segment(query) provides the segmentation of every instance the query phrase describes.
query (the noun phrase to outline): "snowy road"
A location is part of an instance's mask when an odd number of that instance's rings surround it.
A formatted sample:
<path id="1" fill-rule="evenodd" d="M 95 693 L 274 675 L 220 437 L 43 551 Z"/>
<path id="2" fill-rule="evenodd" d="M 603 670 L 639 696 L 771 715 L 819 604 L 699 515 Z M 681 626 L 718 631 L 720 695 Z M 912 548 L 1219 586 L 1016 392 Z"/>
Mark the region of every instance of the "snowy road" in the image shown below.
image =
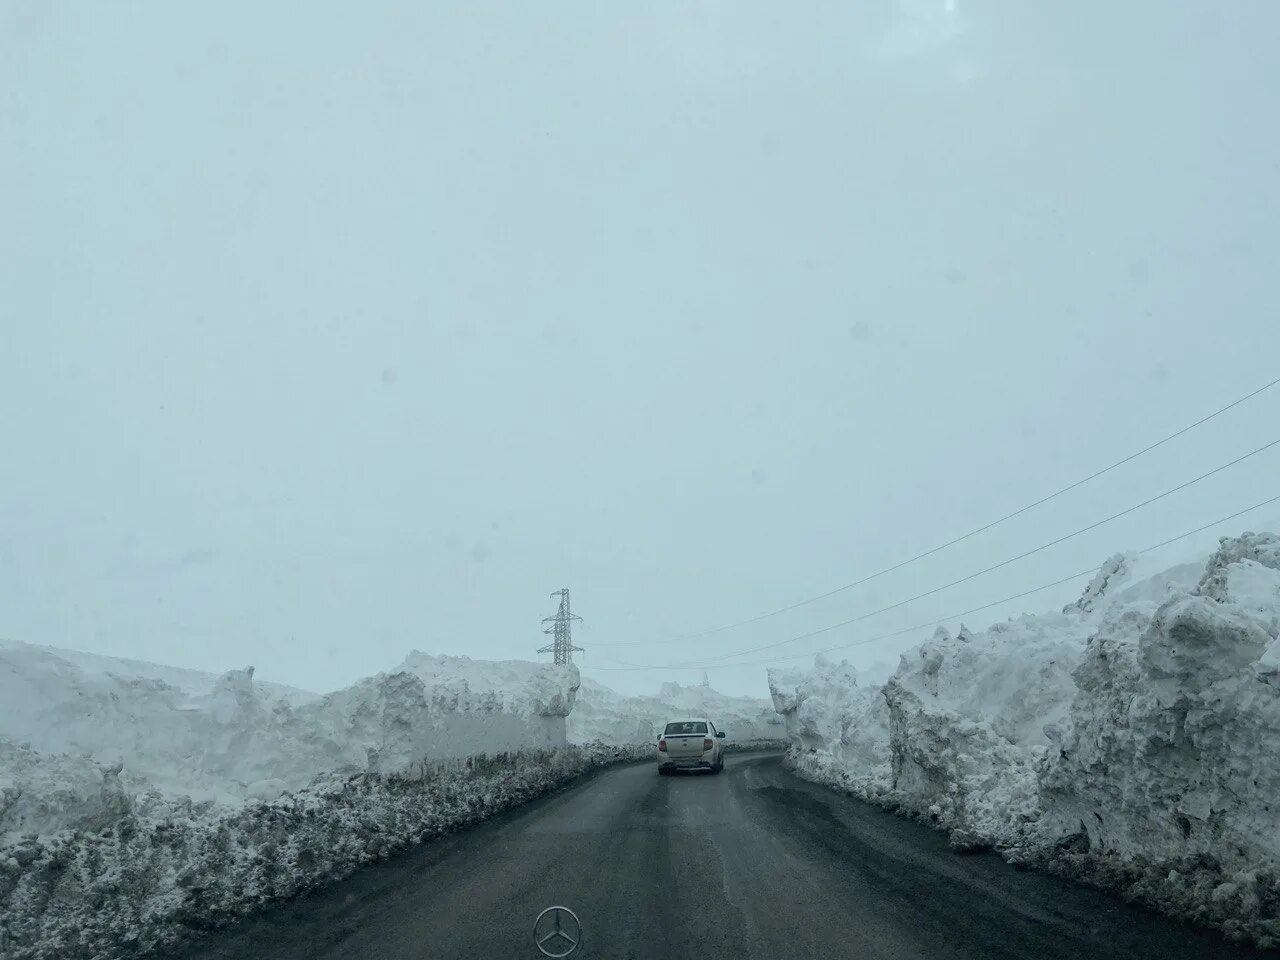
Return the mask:
<path id="1" fill-rule="evenodd" d="M 556 902 L 577 910 L 587 934 L 577 960 L 736 960 L 740 958 L 898 960 L 997 960 L 1003 958 L 1164 960 L 1275 956 L 1232 946 L 1055 877 L 1015 870 L 993 855 L 959 856 L 948 849 L 944 835 L 797 779 L 783 769 L 777 756 L 739 755 L 720 777 L 659 777 L 650 765 L 618 768 L 466 833 L 424 846 L 391 863 L 373 867 L 309 899 L 288 904 L 228 931 L 210 934 L 183 958 L 303 958 L 537 960 L 529 930 L 539 909 Z"/>

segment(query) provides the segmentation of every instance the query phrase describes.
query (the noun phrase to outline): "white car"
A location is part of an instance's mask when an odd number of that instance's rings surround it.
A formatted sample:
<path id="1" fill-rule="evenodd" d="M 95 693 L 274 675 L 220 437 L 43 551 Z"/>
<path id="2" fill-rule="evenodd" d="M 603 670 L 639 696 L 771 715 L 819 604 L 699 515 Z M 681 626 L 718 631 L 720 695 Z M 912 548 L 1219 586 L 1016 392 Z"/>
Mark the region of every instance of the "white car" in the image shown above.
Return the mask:
<path id="1" fill-rule="evenodd" d="M 724 767 L 723 741 L 726 735 L 724 731 L 717 731 L 713 723 L 705 718 L 674 720 L 667 722 L 657 744 L 658 774 L 667 775 L 682 770 L 706 770 L 718 774 Z"/>

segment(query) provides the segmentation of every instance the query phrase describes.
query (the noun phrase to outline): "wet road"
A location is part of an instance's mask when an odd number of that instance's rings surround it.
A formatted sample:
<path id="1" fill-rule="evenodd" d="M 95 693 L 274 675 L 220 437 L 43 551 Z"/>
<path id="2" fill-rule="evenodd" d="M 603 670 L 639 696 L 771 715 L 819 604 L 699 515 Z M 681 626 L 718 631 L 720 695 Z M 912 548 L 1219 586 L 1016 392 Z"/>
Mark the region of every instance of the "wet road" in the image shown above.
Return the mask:
<path id="1" fill-rule="evenodd" d="M 723 774 L 662 777 L 649 765 L 616 768 L 479 827 L 423 846 L 390 863 L 368 868 L 327 890 L 273 909 L 230 930 L 209 934 L 180 955 L 208 960 L 303 958 L 537 960 L 530 929 L 539 910 L 555 902 L 574 908 L 584 924 L 584 940 L 574 960 L 794 960 L 999 960 L 1003 958 L 1165 960 L 1279 956 L 1238 947 L 1056 877 L 1014 869 L 992 854 L 957 856 L 942 834 L 795 778 L 771 755 L 734 755 Z"/>

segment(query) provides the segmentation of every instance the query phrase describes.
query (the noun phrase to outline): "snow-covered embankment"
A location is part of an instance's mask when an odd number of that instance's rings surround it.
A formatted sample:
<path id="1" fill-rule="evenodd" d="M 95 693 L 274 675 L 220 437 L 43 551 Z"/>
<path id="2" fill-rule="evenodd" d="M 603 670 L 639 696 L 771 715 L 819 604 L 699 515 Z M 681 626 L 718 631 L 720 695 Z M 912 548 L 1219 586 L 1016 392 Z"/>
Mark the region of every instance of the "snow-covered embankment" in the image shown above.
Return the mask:
<path id="1" fill-rule="evenodd" d="M 924 818 L 947 830 L 958 849 L 994 846 L 1012 860 L 1072 873 L 1169 912 L 1268 944 L 1280 943 L 1280 720 L 1280 539 L 1271 534 L 1246 534 L 1223 542 L 1206 564 L 1184 565 L 1128 586 L 1130 558 L 1112 557 L 1077 602 L 1061 612 L 1016 618 L 979 633 L 938 631 L 932 639 L 904 655 L 899 669 L 883 687 L 861 686 L 852 667 L 819 659 L 812 671 L 771 671 L 775 707 L 787 723 L 790 759 L 802 774 Z"/>

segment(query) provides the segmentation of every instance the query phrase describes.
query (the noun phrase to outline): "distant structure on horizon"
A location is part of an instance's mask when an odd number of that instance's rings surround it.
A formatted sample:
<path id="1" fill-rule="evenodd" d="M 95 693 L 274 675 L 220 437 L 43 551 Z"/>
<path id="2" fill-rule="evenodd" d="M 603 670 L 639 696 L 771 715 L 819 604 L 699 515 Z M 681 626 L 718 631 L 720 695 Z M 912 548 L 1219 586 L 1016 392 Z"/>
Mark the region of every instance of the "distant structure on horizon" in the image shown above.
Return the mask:
<path id="1" fill-rule="evenodd" d="M 549 595 L 553 598 L 559 597 L 559 607 L 556 614 L 543 619 L 544 628 L 543 633 L 553 635 L 553 643 L 538 649 L 538 653 L 552 652 L 554 664 L 571 664 L 573 651 L 584 652 L 582 648 L 574 646 L 571 639 L 571 621 L 583 619 L 571 613 L 569 589 L 563 588 Z"/>
<path id="2" fill-rule="evenodd" d="M 709 688 L 710 686 L 708 673 L 703 670 L 702 679 L 699 685 L 704 688 Z"/>

